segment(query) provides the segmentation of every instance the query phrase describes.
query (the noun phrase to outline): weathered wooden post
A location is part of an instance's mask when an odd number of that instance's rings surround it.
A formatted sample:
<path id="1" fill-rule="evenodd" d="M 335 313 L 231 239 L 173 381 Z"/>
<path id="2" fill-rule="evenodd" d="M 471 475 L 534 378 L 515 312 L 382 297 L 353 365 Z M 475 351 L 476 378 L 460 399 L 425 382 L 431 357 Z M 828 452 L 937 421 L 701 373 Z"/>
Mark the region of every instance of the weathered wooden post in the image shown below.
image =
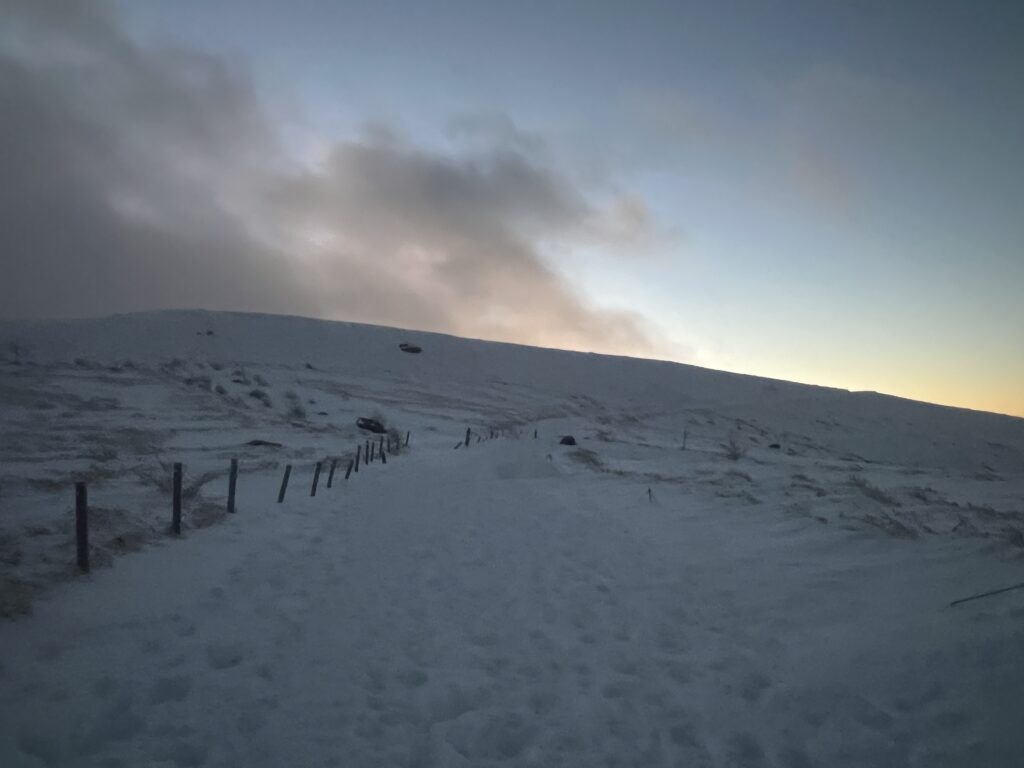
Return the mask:
<path id="1" fill-rule="evenodd" d="M 405 447 L 409 446 L 410 437 L 411 435 L 411 431 L 407 431 L 405 439 Z"/>
<path id="2" fill-rule="evenodd" d="M 378 451 L 379 455 L 383 456 L 384 450 L 384 436 L 382 435 L 379 440 L 379 449 Z"/>
<path id="3" fill-rule="evenodd" d="M 348 480 L 353 470 L 354 461 L 350 459 L 348 463 L 345 475 L 345 479 Z"/>
<path id="4" fill-rule="evenodd" d="M 287 487 L 292 467 L 290 464 L 286 464 L 284 473 L 281 484 L 277 501 L 278 503 L 282 503 L 285 497 Z"/>
<path id="5" fill-rule="evenodd" d="M 332 487 L 333 479 L 337 463 L 337 459 L 332 459 L 331 462 L 327 482 L 327 487 L 330 488 Z"/>
<path id="6" fill-rule="evenodd" d="M 180 535 L 181 531 L 182 486 L 182 464 L 178 462 L 173 464 L 173 489 L 172 512 L 172 530 L 176 535 Z"/>
<path id="7" fill-rule="evenodd" d="M 471 429 L 472 428 L 467 427 L 465 439 L 465 446 L 468 447 L 470 443 Z"/>
<path id="8" fill-rule="evenodd" d="M 383 446 L 380 451 L 380 457 L 382 464 L 386 465 L 387 461 L 386 454 L 383 448 Z"/>
<path id="9" fill-rule="evenodd" d="M 87 490 L 85 482 L 75 482 L 75 498 L 76 502 L 75 513 L 77 560 L 78 569 L 84 573 L 89 572 L 88 525 Z"/>
<path id="10" fill-rule="evenodd" d="M 354 470 L 357 474 L 359 471 L 361 446 L 357 446 L 357 452 L 355 457 Z"/>
<path id="11" fill-rule="evenodd" d="M 321 462 L 317 462 L 315 466 L 314 474 L 312 484 L 310 496 L 313 497 L 316 495 L 317 486 L 321 470 Z"/>
<path id="12" fill-rule="evenodd" d="M 535 429 L 533 434 L 533 438 L 536 439 L 537 439 L 538 435 L 537 429 Z"/>
<path id="13" fill-rule="evenodd" d="M 237 458 L 232 458 L 230 463 L 229 482 L 227 508 L 227 512 L 231 514 L 235 513 L 235 502 L 238 466 L 238 462 Z"/>

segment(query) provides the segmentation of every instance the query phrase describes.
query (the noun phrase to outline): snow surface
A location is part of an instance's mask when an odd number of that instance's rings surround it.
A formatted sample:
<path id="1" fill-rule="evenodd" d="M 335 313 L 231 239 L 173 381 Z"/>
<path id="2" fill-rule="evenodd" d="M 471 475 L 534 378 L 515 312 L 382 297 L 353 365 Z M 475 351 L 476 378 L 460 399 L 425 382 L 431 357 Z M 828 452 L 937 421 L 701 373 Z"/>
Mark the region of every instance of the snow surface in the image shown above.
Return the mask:
<path id="1" fill-rule="evenodd" d="M 292 318 L 200 312 L 166 312 L 81 321 L 0 324 L 0 655 L 0 766 L 1018 766 L 1024 764 L 1024 590 L 949 607 L 955 598 L 1024 581 L 1024 420 L 655 362 L 502 345 L 406 331 Z M 376 463 L 309 496 L 313 463 L 330 456 L 346 461 L 361 440 L 354 419 L 376 414 L 412 437 L 410 450 Z M 71 483 L 89 479 L 94 569 L 88 577 L 75 574 Z M 185 535 L 169 537 L 168 466 L 185 464 L 185 484 L 205 479 L 185 505 Z M 229 458 L 241 459 L 237 515 L 222 514 Z M 287 499 L 276 504 L 282 466 L 294 465 Z M 398 351 L 404 340 L 424 347 L 420 356 Z M 562 434 L 576 435 L 577 449 L 557 445 Z M 282 443 L 281 448 L 246 445 L 254 438 Z M 453 448 L 473 428 L 471 445 Z"/>

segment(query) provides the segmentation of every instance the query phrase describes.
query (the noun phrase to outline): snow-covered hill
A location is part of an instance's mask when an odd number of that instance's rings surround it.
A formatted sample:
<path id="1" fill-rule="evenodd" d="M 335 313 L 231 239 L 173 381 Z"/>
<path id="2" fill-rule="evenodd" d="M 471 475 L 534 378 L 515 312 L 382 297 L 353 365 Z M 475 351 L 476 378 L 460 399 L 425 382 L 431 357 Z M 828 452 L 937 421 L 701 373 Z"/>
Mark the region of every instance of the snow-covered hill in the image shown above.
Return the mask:
<path id="1" fill-rule="evenodd" d="M 0 324 L 0 610 L 10 618 L 0 624 L 0 765 L 66 765 L 1019 765 L 1024 747 L 1015 724 L 1024 696 L 1024 666 L 1019 662 L 1024 590 L 949 608 L 955 598 L 1024 581 L 1024 420 L 659 362 L 520 347 L 393 329 L 284 317 L 202 312 L 161 312 L 90 320 Z M 410 449 L 309 494 L 314 463 L 349 459 L 365 438 L 354 425 L 358 416 L 378 416 L 411 442 Z M 89 481 L 94 571 L 87 577 L 74 570 L 72 483 Z M 170 538 L 169 466 L 185 465 L 185 537 Z M 222 513 L 229 459 L 240 460 L 238 515 Z M 275 503 L 282 467 L 294 465 L 287 500 Z M 557 445 L 564 433 L 577 437 L 577 448 Z M 402 341 L 419 345 L 420 355 L 399 351 Z"/>

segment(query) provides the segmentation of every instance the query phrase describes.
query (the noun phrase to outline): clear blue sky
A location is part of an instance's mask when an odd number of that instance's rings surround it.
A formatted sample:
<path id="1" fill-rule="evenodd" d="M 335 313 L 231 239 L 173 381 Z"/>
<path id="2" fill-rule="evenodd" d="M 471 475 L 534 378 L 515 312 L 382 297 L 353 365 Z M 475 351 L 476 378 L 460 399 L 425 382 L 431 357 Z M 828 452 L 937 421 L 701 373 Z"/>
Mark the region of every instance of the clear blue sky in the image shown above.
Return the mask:
<path id="1" fill-rule="evenodd" d="M 472 116 L 499 116 L 541 146 L 545 157 L 594 202 L 624 194 L 643 202 L 656 235 L 638 254 L 576 244 L 549 262 L 594 306 L 637 310 L 658 335 L 661 354 L 703 365 L 1024 415 L 1024 30 L 1024 5 L 1014 2 L 391 2 L 136 0 L 121 5 L 128 26 L 143 38 L 198 47 L 243 63 L 292 149 L 299 155 L 317 144 L 355 135 L 368 123 L 385 124 L 418 146 L 446 151 L 453 125 Z"/>

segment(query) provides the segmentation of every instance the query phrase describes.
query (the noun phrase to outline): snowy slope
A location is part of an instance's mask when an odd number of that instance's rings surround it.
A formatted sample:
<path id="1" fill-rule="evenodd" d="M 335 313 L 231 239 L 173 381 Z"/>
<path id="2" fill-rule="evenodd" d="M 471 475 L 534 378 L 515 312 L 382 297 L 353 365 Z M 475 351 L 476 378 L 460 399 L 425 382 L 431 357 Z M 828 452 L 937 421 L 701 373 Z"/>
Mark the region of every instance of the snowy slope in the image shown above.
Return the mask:
<path id="1" fill-rule="evenodd" d="M 645 765 L 1020 765 L 1024 743 L 1016 725 L 1024 698 L 1024 590 L 950 607 L 955 598 L 1024 581 L 1024 420 L 648 361 L 534 349 L 382 328 L 281 317 L 199 312 L 165 312 L 82 321 L 0 324 L 0 607 L 9 618 L 0 622 L 0 765 L 505 765 L 544 766 Z M 410 450 L 308 496 L 314 462 L 349 458 L 362 439 L 353 421 L 375 413 L 412 438 Z M 95 569 L 90 576 L 75 575 L 70 487 L 79 477 L 89 479 Z M 182 540 L 169 538 L 168 465 L 183 461 L 187 481 L 205 480 L 187 502 Z M 223 515 L 227 464 L 240 458 L 239 514 Z M 286 503 L 275 504 L 283 463 L 295 465 Z M 455 451 L 469 426 L 482 438 Z M 423 346 L 420 356 L 399 352 L 403 340 Z M 556 445 L 569 432 L 581 442 L 576 449 Z"/>

